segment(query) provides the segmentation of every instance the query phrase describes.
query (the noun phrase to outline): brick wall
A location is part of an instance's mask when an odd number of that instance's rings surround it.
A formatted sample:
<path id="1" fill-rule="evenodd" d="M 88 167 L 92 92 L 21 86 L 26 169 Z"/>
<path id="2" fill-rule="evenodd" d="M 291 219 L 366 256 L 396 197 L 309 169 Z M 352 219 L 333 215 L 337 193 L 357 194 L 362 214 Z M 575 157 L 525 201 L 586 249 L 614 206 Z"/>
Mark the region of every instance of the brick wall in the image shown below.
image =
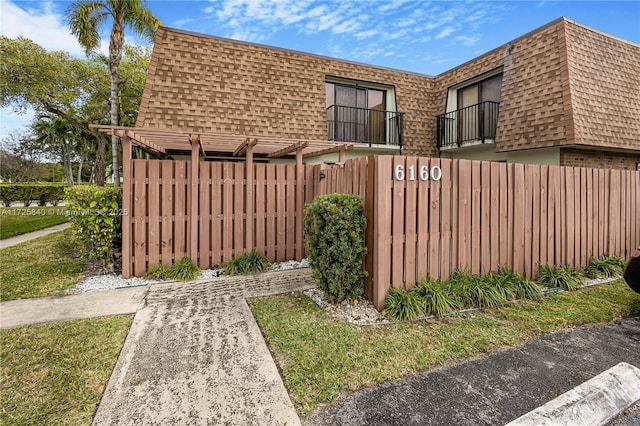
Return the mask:
<path id="1" fill-rule="evenodd" d="M 433 77 L 359 64 L 300 53 L 162 28 L 158 32 L 149 76 L 137 125 L 160 128 L 179 128 L 197 131 L 314 139 L 327 139 L 325 80 L 327 75 L 395 86 L 397 110 L 405 113 L 405 144 L 408 151 L 425 155 L 437 155 L 434 145 L 424 143 L 434 139 L 431 133 L 431 123 L 434 119 L 430 109 Z"/>
<path id="2" fill-rule="evenodd" d="M 622 152 L 603 151 L 567 148 L 560 151 L 560 166 L 566 166 L 581 167 L 614 169 L 637 170 L 637 166 L 640 162 L 640 153 L 634 154 Z"/>

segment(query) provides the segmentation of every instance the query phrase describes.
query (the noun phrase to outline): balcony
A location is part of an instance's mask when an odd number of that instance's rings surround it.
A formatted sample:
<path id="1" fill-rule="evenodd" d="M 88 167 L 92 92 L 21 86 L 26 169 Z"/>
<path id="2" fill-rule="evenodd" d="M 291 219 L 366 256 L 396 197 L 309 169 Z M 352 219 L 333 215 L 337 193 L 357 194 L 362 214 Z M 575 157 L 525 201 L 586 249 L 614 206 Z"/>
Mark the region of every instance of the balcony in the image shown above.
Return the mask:
<path id="1" fill-rule="evenodd" d="M 392 111 L 333 105 L 326 109 L 329 140 L 338 141 L 366 143 L 370 146 L 383 145 L 403 147 L 403 113 Z"/>
<path id="2" fill-rule="evenodd" d="M 439 149 L 447 149 L 487 143 L 495 143 L 496 132 L 499 108 L 499 103 L 487 101 L 443 114 L 437 117 L 437 145 Z"/>

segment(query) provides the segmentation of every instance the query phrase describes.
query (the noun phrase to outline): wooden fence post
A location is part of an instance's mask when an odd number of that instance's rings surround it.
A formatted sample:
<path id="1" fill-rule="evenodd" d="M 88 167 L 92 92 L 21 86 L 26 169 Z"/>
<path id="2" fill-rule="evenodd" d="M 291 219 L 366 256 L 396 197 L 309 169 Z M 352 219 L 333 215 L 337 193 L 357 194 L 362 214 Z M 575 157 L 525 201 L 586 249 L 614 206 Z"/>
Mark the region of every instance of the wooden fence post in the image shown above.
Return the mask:
<path id="1" fill-rule="evenodd" d="M 367 253 L 365 259 L 365 268 L 368 273 L 365 283 L 365 290 L 364 294 L 367 299 L 372 301 L 374 296 L 374 283 L 373 279 L 374 257 L 374 242 L 375 212 L 375 202 L 376 192 L 375 176 L 376 156 L 370 155 L 367 160 L 366 195 L 366 206 L 365 204 L 366 220 L 365 243 L 367 249 Z"/>
<path id="2" fill-rule="evenodd" d="M 255 212 L 254 211 L 254 177 L 253 154 L 253 148 L 257 142 L 255 139 L 247 144 L 246 153 L 246 168 L 245 172 L 246 176 L 246 190 L 245 194 L 246 198 L 246 209 L 245 207 L 246 220 L 245 235 L 246 233 L 245 246 L 247 252 L 251 252 L 255 246 L 254 231 Z"/>
<path id="3" fill-rule="evenodd" d="M 188 226 L 189 232 L 187 239 L 189 241 L 188 252 L 189 258 L 194 262 L 199 265 L 198 258 L 198 243 L 199 203 L 198 195 L 199 193 L 199 165 L 200 143 L 200 135 L 190 135 L 189 139 L 191 146 L 191 171 L 189 185 L 191 192 L 191 196 L 190 211 L 187 219 L 189 224 Z"/>
<path id="4" fill-rule="evenodd" d="M 304 171 L 302 147 L 300 145 L 296 150 L 296 208 L 295 231 L 296 242 L 295 243 L 295 259 L 299 261 L 302 260 L 304 244 L 304 232 L 303 228 L 304 220 Z"/>
<path id="5" fill-rule="evenodd" d="M 132 215 L 131 206 L 131 186 L 133 183 L 131 173 L 131 163 L 132 157 L 131 150 L 132 146 L 130 137 L 123 131 L 121 137 L 123 148 L 123 191 L 122 200 L 123 214 L 121 218 L 122 222 L 122 274 L 123 278 L 130 278 L 132 274 L 131 243 L 131 219 Z"/>

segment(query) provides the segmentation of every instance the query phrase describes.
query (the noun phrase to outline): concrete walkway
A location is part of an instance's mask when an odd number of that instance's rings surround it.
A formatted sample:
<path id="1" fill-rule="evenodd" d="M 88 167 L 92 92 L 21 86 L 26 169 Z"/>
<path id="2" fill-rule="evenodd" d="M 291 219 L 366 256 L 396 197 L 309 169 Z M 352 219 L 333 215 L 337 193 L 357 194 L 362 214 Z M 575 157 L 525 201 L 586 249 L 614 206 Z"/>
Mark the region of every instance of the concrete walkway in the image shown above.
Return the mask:
<path id="1" fill-rule="evenodd" d="M 37 324 L 122 314 L 131 314 L 135 313 L 144 306 L 144 299 L 150 287 L 135 287 L 65 296 L 38 298 L 0 302 L 0 329 Z"/>
<path id="2" fill-rule="evenodd" d="M 197 425 L 201 424 L 232 425 L 299 425 L 300 421 L 293 407 L 275 364 L 244 297 L 281 293 L 311 287 L 310 270 L 292 272 L 274 272 L 251 277 L 235 277 L 203 283 L 180 285 L 157 285 L 150 288 L 144 308 L 138 311 L 94 419 L 93 425 Z"/>
<path id="3" fill-rule="evenodd" d="M 71 224 L 67 223 L 63 223 L 55 226 L 31 232 L 0 240 L 0 249 L 3 249 L 9 247 L 40 237 L 69 228 Z"/>
<path id="4" fill-rule="evenodd" d="M 137 313 L 93 421 L 93 425 L 177 425 L 190 424 L 251 425 L 299 425 L 300 421 L 290 400 L 274 361 L 244 298 L 262 296 L 310 288 L 314 286 L 309 268 L 293 271 L 273 272 L 247 277 L 230 277 L 204 282 L 161 284 L 148 287 L 138 287 L 67 296 L 0 302 L 0 324 L 3 328 L 108 315 Z"/>

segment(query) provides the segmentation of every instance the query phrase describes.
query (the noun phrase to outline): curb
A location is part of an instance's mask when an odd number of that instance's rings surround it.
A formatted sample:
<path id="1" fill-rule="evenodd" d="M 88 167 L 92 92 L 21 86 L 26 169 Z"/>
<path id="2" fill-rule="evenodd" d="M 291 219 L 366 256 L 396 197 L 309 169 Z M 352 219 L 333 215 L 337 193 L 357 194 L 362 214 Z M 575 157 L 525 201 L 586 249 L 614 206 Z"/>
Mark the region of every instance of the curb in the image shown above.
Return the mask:
<path id="1" fill-rule="evenodd" d="M 510 422 L 507 426 L 562 425 L 605 425 L 635 403 L 640 400 L 640 369 L 628 363 L 622 362 L 598 375 L 540 407 Z"/>

